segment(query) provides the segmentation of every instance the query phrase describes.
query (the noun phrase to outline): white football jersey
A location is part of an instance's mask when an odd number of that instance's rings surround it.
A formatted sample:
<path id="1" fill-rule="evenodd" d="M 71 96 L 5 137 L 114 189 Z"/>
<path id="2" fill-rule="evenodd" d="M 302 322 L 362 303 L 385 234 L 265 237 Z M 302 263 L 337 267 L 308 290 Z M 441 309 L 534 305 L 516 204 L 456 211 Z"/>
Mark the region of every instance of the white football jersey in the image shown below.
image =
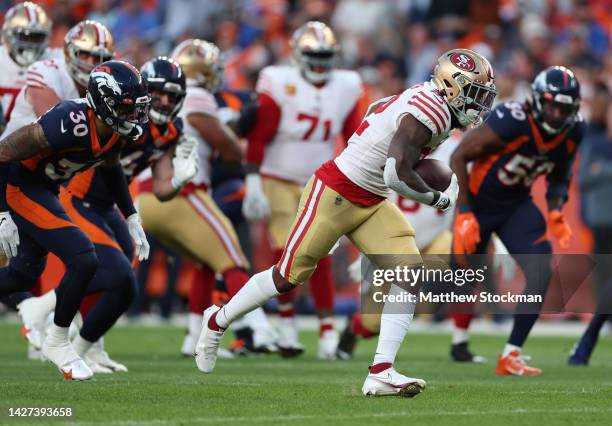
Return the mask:
<path id="1" fill-rule="evenodd" d="M 1 66 L 0 79 L 0 100 L 6 121 L 9 121 L 18 95 L 21 89 L 26 84 L 26 75 L 27 67 L 22 67 L 13 61 L 5 45 L 0 45 L 0 62 Z M 59 58 L 63 57 L 62 49 L 47 49 L 43 55 L 43 59 Z"/>
<path id="2" fill-rule="evenodd" d="M 38 119 L 30 102 L 26 99 L 25 94 L 28 87 L 41 88 L 46 87 L 54 91 L 60 100 L 66 100 L 80 98 L 79 93 L 76 85 L 69 73 L 65 60 L 63 58 L 57 59 L 49 59 L 36 62 L 30 66 L 27 70 L 25 86 L 21 89 L 17 97 L 16 102 L 6 129 L 2 136 L 5 137 L 20 128 L 37 120 Z"/>
<path id="3" fill-rule="evenodd" d="M 426 155 L 433 150 L 447 138 L 451 129 L 451 112 L 445 101 L 441 98 L 434 83 L 430 81 L 413 86 L 402 93 L 389 98 L 384 105 L 380 106 L 367 117 L 350 139 L 347 148 L 335 159 L 335 163 L 342 173 L 358 186 L 377 195 L 384 197 L 388 197 L 389 189 L 384 181 L 383 170 L 386 163 L 389 145 L 399 126 L 400 121 L 406 114 L 410 114 L 430 129 L 432 134 L 431 139 L 422 153 Z"/>
<path id="4" fill-rule="evenodd" d="M 211 163 L 211 158 L 213 151 L 210 145 L 203 139 L 198 131 L 188 123 L 187 116 L 192 113 L 203 113 L 214 117 L 218 117 L 218 111 L 219 107 L 213 94 L 203 88 L 194 85 L 188 80 L 185 100 L 178 117 L 183 118 L 184 128 L 184 134 L 194 136 L 198 141 L 198 153 L 200 162 L 198 172 L 191 182 L 197 185 L 210 185 Z"/>
<path id="5" fill-rule="evenodd" d="M 421 250 L 428 246 L 444 231 L 450 229 L 452 222 L 453 214 L 453 210 L 449 210 L 445 212 L 435 208 L 401 196 L 391 190 L 389 200 L 399 207 L 416 231 L 415 235 L 417 247 Z M 449 165 L 451 156 L 454 151 L 460 142 L 461 136 L 459 131 L 441 145 L 433 152 L 427 158 L 439 160 Z"/>
<path id="6" fill-rule="evenodd" d="M 281 118 L 275 137 L 265 148 L 264 159 L 260 169 L 260 174 L 289 180 L 303 185 L 320 165 L 334 157 L 334 140 L 342 131 L 346 119 L 359 100 L 363 91 L 361 79 L 356 72 L 345 70 L 333 70 L 327 83 L 320 88 L 314 86 L 302 77 L 299 68 L 291 66 L 268 66 L 261 71 L 256 88 L 257 92 L 269 95 L 281 109 Z"/>

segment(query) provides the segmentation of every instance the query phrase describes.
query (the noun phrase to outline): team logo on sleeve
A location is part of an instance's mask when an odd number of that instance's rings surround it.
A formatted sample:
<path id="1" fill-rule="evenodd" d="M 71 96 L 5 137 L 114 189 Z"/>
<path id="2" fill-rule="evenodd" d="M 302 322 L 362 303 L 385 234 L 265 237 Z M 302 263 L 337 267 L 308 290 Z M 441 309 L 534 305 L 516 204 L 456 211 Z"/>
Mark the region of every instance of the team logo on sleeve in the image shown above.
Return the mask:
<path id="1" fill-rule="evenodd" d="M 457 67 L 464 71 L 468 72 L 472 71 L 477 67 L 474 61 L 469 55 L 462 53 L 455 53 L 450 57 L 450 61 Z"/>

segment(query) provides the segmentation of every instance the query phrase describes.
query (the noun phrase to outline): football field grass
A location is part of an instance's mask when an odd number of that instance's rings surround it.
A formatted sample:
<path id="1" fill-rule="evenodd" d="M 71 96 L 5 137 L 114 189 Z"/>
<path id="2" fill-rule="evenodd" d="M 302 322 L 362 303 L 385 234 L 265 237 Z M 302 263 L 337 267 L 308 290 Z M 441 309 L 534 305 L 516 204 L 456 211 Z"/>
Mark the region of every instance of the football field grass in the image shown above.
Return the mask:
<path id="1" fill-rule="evenodd" d="M 184 330 L 171 327 L 146 328 L 122 327 L 112 330 L 106 340 L 106 347 L 113 357 L 127 365 L 131 372 L 96 376 L 88 382 L 68 382 L 49 364 L 26 360 L 24 342 L 16 325 L 0 325 L 0 424 L 69 424 L 123 426 L 136 425 L 238 424 L 379 425 L 393 424 L 452 425 L 612 425 L 612 339 L 602 339 L 589 368 L 570 368 L 564 363 L 575 338 L 553 337 L 533 337 L 525 350 L 533 359 L 533 364 L 544 369 L 545 375 L 538 377 L 498 377 L 494 375 L 494 360 L 504 338 L 492 336 L 474 336 L 473 349 L 490 359 L 486 365 L 455 365 L 448 361 L 448 336 L 437 334 L 409 334 L 396 364 L 398 371 L 428 380 L 426 391 L 414 399 L 362 397 L 360 390 L 375 344 L 374 340 L 361 342 L 352 361 L 325 362 L 315 359 L 316 337 L 315 333 L 301 333 L 308 352 L 299 359 L 285 360 L 273 355 L 218 361 L 214 374 L 204 375 L 198 372 L 192 359 L 181 358 L 178 353 Z M 8 407 L 71 407 L 75 416 L 69 419 L 16 419 L 7 417 Z"/>

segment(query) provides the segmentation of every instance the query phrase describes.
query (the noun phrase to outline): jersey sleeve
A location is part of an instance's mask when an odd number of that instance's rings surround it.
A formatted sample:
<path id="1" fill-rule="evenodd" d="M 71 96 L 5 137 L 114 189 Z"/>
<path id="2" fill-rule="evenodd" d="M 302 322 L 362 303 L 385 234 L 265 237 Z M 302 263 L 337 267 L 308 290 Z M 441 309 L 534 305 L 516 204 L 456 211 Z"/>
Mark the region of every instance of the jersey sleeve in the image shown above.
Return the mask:
<path id="1" fill-rule="evenodd" d="M 451 125 L 451 120 L 450 111 L 442 99 L 431 91 L 423 90 L 414 94 L 408 101 L 405 111 L 413 116 L 424 125 L 432 132 L 432 136 L 438 136 L 443 134 L 449 130 Z M 398 118 L 398 125 L 400 118 L 405 114 L 401 114 Z"/>
<path id="2" fill-rule="evenodd" d="M 196 87 L 188 87 L 184 104 L 182 108 L 181 115 L 186 116 L 192 113 L 201 113 L 215 117 L 217 117 L 219 108 L 216 100 L 210 92 L 202 88 Z"/>
<path id="3" fill-rule="evenodd" d="M 503 140 L 508 142 L 530 131 L 525 127 L 528 125 L 527 120 L 527 113 L 522 105 L 517 102 L 507 102 L 496 106 L 487 119 L 485 123 L 490 128 Z"/>
<path id="4" fill-rule="evenodd" d="M 56 92 L 61 97 L 60 70 L 60 66 L 56 60 L 52 59 L 47 59 L 45 60 L 36 62 L 29 67 L 28 67 L 26 75 L 26 88 L 48 88 Z"/>
<path id="5" fill-rule="evenodd" d="M 282 86 L 283 76 L 279 68 L 274 66 L 269 66 L 261 70 L 256 85 L 256 92 L 259 94 L 265 94 L 278 103 L 282 103 L 283 97 L 279 88 Z"/>
<path id="6" fill-rule="evenodd" d="M 77 147 L 88 147 L 90 143 L 90 130 L 88 117 L 83 109 L 73 108 L 74 102 L 61 102 L 41 116 L 38 121 L 42 128 L 48 143 L 52 152 L 58 152 Z"/>

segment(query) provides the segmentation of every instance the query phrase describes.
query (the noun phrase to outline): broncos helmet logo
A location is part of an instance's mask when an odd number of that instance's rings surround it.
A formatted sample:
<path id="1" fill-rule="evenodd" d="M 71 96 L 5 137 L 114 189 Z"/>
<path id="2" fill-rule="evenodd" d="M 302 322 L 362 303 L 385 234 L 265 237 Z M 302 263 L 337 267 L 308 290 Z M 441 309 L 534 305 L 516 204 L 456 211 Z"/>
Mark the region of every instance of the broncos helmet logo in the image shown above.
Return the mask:
<path id="1" fill-rule="evenodd" d="M 115 78 L 110 74 L 106 72 L 96 69 L 91 74 L 90 78 L 96 82 L 98 90 L 103 91 L 101 90 L 105 87 L 109 89 L 116 95 L 120 96 L 122 93 L 121 89 Z"/>

